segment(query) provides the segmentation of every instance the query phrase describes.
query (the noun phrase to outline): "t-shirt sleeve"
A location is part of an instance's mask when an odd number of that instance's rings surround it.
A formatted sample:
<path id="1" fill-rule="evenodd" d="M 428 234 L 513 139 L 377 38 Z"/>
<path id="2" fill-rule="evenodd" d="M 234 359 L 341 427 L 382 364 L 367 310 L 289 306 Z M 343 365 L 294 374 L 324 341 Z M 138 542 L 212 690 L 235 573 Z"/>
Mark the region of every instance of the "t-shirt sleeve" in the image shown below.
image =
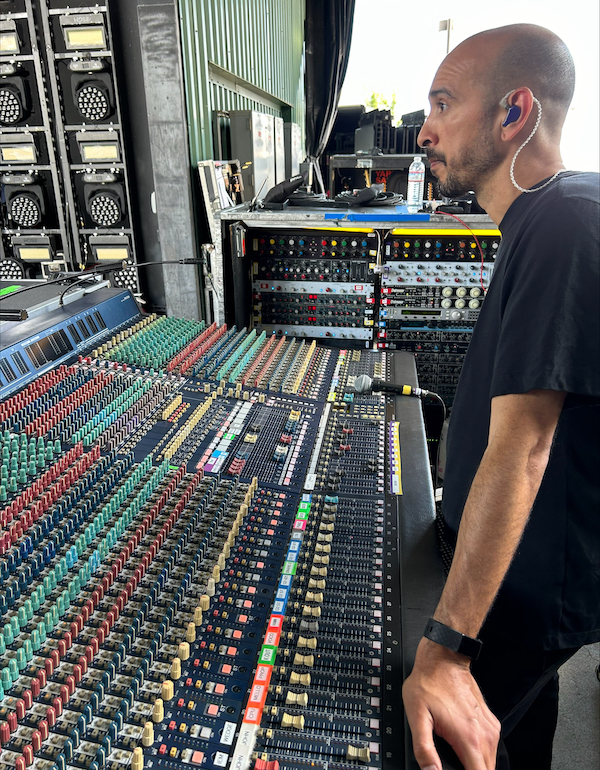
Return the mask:
<path id="1" fill-rule="evenodd" d="M 500 334 L 490 390 L 490 398 L 500 395 L 527 392 L 534 389 L 556 390 L 579 395 L 598 397 L 600 393 L 600 285 L 599 266 L 600 256 L 599 207 L 596 201 L 579 198 L 567 198 L 541 208 L 515 244 L 510 263 L 506 267 L 501 304 Z"/>

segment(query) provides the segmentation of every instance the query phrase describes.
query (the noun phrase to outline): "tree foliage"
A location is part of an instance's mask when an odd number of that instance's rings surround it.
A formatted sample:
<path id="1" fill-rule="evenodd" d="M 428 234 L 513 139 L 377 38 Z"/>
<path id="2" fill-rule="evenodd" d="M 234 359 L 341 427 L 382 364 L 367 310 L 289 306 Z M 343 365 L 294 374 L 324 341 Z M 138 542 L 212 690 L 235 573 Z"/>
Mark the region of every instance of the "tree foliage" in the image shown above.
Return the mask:
<path id="1" fill-rule="evenodd" d="M 397 102 L 396 93 L 392 93 L 390 97 L 381 93 L 373 92 L 365 100 L 365 106 L 368 108 L 382 110 L 389 110 L 394 120 L 395 118 L 395 110 Z"/>

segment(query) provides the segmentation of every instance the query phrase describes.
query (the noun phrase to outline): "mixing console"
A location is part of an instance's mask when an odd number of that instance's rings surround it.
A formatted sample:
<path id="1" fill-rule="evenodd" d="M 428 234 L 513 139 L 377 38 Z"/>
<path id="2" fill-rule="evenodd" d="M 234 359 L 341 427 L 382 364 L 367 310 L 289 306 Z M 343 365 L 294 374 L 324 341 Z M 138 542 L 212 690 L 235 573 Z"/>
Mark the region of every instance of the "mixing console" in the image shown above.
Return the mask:
<path id="1" fill-rule="evenodd" d="M 123 311 L 131 295 L 106 288 L 54 313 L 7 327 L 8 342 L 1 354 L 10 365 L 14 352 L 64 330 L 66 353 L 7 383 L 0 409 L 0 770 L 122 769 L 247 768 L 387 768 L 404 766 L 404 730 L 399 695 L 402 673 L 399 532 L 398 514 L 402 489 L 398 431 L 393 404 L 381 396 L 356 395 L 351 387 L 358 374 L 388 378 L 393 355 L 385 351 L 330 349 L 308 340 Z M 99 309 L 104 325 L 78 342 L 70 328 Z"/>

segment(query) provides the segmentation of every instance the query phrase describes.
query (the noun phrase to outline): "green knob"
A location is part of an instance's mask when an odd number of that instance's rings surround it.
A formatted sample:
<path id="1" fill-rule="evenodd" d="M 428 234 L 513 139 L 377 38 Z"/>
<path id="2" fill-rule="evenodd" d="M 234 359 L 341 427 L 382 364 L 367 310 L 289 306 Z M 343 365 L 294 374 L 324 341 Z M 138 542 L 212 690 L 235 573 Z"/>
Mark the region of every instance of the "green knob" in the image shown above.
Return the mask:
<path id="1" fill-rule="evenodd" d="M 4 638 L 4 634 L 0 633 L 0 655 L 4 655 L 6 652 L 6 646 Z"/>
<path id="2" fill-rule="evenodd" d="M 58 454 L 62 451 L 60 439 L 56 439 L 54 443 L 54 453 Z"/>
<path id="3" fill-rule="evenodd" d="M 18 610 L 17 617 L 20 628 L 24 628 L 27 624 L 27 616 L 26 611 L 24 606 L 21 606 Z"/>
<path id="4" fill-rule="evenodd" d="M 26 615 L 27 621 L 31 620 L 33 617 L 33 611 L 34 613 L 33 605 L 31 599 L 27 599 L 24 604 L 24 607 Z"/>
<path id="5" fill-rule="evenodd" d="M 39 650 L 41 646 L 39 635 L 37 628 L 32 631 L 31 636 L 31 646 L 33 651 Z"/>
<path id="6" fill-rule="evenodd" d="M 39 634 L 40 644 L 44 643 L 47 637 L 46 630 L 46 625 L 44 621 L 43 620 L 39 622 L 37 626 L 37 630 Z"/>
<path id="7" fill-rule="evenodd" d="M 23 646 L 17 650 L 17 655 L 16 659 L 18 670 L 21 671 L 25 668 L 27 664 L 27 660 Z"/>
<path id="8" fill-rule="evenodd" d="M 9 670 L 12 682 L 16 682 L 19 676 L 19 670 L 18 666 L 17 659 L 13 658 L 9 660 Z"/>
<path id="9" fill-rule="evenodd" d="M 7 646 L 11 645 L 14 641 L 13 629 L 10 623 L 6 623 L 3 629 L 3 635 L 4 641 Z"/>
<path id="10" fill-rule="evenodd" d="M 9 490 L 12 492 L 16 492 L 18 489 L 17 484 L 17 480 L 16 476 L 12 475 L 11 475 L 9 483 Z"/>
<path id="11" fill-rule="evenodd" d="M 28 481 L 27 476 L 27 471 L 25 466 L 22 466 L 19 472 L 18 479 L 18 483 L 21 484 L 27 484 Z M 35 475 L 35 463 L 33 463 L 33 472 Z"/>
<path id="12" fill-rule="evenodd" d="M 35 460 L 33 460 L 29 463 L 28 470 L 28 474 L 32 476 L 35 476 L 37 472 L 36 468 L 36 464 Z"/>
<path id="13" fill-rule="evenodd" d="M 18 616 L 13 616 L 10 621 L 10 623 L 12 630 L 13 634 L 13 638 L 15 638 L 19 635 L 21 628 Z"/>
<path id="14" fill-rule="evenodd" d="M 8 497 L 8 494 L 6 489 L 6 485 L 2 484 L 0 486 L 0 501 L 6 501 Z"/>
<path id="15" fill-rule="evenodd" d="M 7 667 L 3 668 L 0 677 L 2 684 L 3 688 L 5 691 L 10 689 L 12 685 L 12 678 L 10 668 L 8 665 Z"/>
<path id="16" fill-rule="evenodd" d="M 31 640 L 26 639 L 23 644 L 23 648 L 26 660 L 28 663 L 33 657 L 33 649 Z"/>

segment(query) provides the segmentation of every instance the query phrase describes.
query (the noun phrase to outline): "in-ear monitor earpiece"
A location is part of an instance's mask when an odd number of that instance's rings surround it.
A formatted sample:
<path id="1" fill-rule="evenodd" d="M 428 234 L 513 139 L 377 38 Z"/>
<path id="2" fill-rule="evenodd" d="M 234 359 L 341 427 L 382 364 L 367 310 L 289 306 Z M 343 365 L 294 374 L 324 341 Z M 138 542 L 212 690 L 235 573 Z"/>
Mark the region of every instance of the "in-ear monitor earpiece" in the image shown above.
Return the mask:
<path id="1" fill-rule="evenodd" d="M 506 127 L 510 124 L 517 121 L 521 115 L 521 111 L 520 107 L 516 105 L 511 105 L 508 109 L 505 119 L 502 124 L 502 127 Z"/>

